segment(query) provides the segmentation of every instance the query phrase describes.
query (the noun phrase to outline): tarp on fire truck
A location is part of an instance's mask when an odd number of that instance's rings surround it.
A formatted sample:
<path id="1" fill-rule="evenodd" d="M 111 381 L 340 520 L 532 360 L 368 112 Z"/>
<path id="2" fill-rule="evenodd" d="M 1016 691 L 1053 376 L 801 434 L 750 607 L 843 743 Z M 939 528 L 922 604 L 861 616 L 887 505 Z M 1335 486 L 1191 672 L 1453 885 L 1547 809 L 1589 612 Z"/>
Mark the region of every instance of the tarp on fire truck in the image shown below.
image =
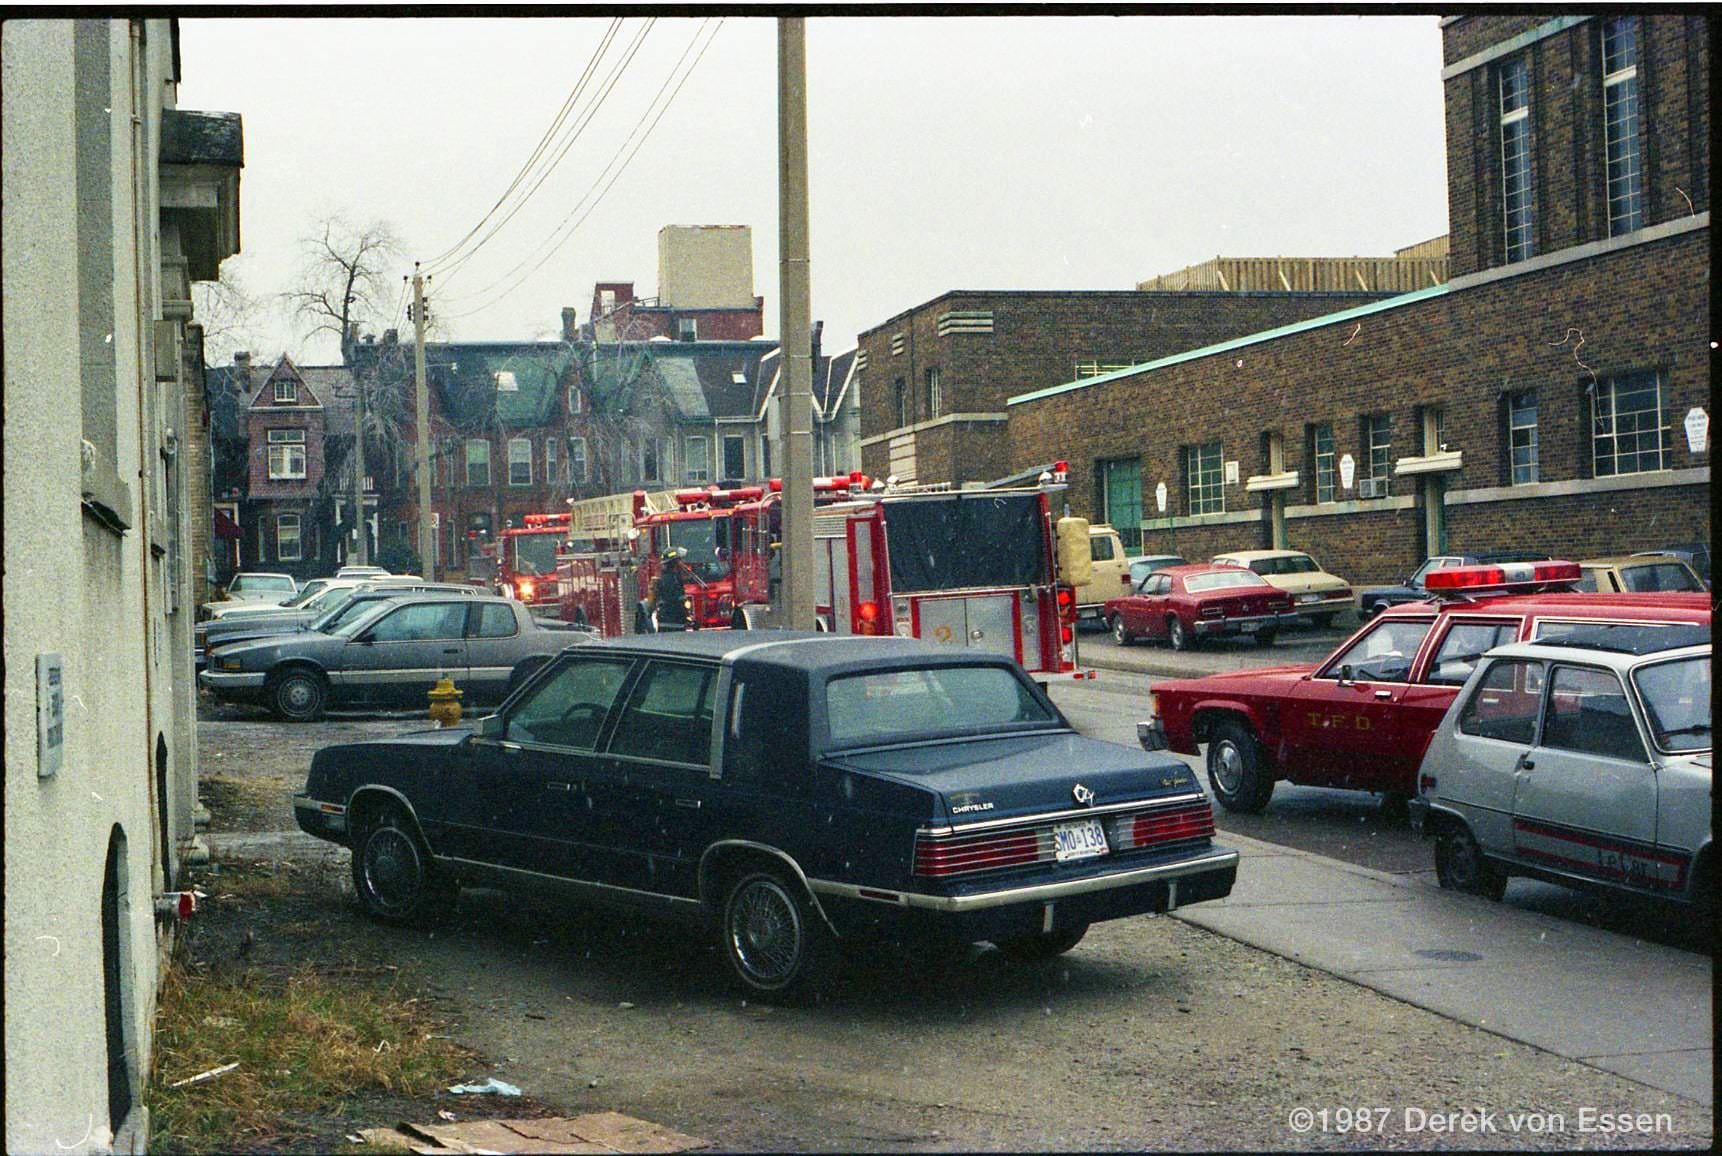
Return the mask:
<path id="1" fill-rule="evenodd" d="M 889 513 L 889 557 L 893 592 L 911 593 L 934 590 L 1037 585 L 1049 581 L 1046 571 L 1046 532 L 1038 493 L 1002 494 L 980 492 L 931 495 L 892 501 Z"/>

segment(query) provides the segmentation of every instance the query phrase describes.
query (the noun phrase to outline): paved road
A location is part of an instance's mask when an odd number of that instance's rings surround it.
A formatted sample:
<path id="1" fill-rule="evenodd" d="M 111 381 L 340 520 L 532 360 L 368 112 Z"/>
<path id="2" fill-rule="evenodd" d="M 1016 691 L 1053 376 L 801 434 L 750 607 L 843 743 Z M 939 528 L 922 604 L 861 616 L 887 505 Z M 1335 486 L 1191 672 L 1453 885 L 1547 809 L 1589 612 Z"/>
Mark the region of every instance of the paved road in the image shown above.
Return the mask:
<path id="1" fill-rule="evenodd" d="M 1098 669 L 1177 677 L 1192 677 L 1277 664 L 1315 662 L 1325 657 L 1357 628 L 1346 618 L 1335 629 L 1295 628 L 1282 631 L 1274 645 L 1265 648 L 1248 639 L 1219 639 L 1206 641 L 1189 650 L 1180 652 L 1161 642 L 1140 642 L 1128 647 L 1119 647 L 1107 632 L 1083 629 L 1077 639 L 1079 665 Z"/>

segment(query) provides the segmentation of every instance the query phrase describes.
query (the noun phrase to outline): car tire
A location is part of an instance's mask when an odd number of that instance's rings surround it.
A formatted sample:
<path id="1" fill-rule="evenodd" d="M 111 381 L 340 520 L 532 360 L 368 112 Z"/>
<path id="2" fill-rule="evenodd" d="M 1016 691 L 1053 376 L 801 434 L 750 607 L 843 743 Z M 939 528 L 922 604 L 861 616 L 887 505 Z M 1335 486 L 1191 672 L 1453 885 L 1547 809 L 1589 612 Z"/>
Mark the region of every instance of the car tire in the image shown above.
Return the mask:
<path id="1" fill-rule="evenodd" d="M 1114 640 L 1118 646 L 1125 647 L 1133 645 L 1136 639 L 1135 633 L 1126 627 L 1120 614 L 1113 614 L 1109 620 L 1109 626 Z"/>
<path id="2" fill-rule="evenodd" d="M 822 918 L 798 883 L 774 870 L 744 870 L 726 890 L 719 926 L 719 945 L 738 984 L 753 997 L 791 1004 L 812 1000 L 822 992 L 834 969 L 837 946 Z"/>
<path id="3" fill-rule="evenodd" d="M 1402 792 L 1387 791 L 1382 794 L 1380 807 L 1382 816 L 1385 821 L 1396 824 L 1409 823 L 1409 796 Z"/>
<path id="4" fill-rule="evenodd" d="M 1229 811 L 1254 814 L 1264 810 L 1274 790 L 1275 780 L 1267 767 L 1257 738 L 1247 723 L 1234 719 L 1226 719 L 1215 724 L 1210 734 L 1206 759 L 1209 782 L 1215 798 Z"/>
<path id="5" fill-rule="evenodd" d="M 270 680 L 266 697 L 269 707 L 279 717 L 290 722 L 312 722 L 322 717 L 327 706 L 328 684 L 321 672 L 295 666 L 273 676 Z"/>
<path id="6" fill-rule="evenodd" d="M 995 945 L 1006 955 L 1019 962 L 1029 963 L 1049 960 L 1070 951 L 1083 939 L 1089 928 L 1089 923 L 1083 922 L 1052 932 L 1044 932 L 995 941 Z"/>
<path id="7" fill-rule="evenodd" d="M 1455 823 L 1438 836 L 1435 848 L 1435 861 L 1438 884 L 1443 888 L 1479 895 L 1498 901 L 1503 897 L 1508 879 L 1507 873 L 1487 859 L 1468 827 Z"/>
<path id="8" fill-rule="evenodd" d="M 1192 648 L 1194 641 L 1179 617 L 1173 615 L 1166 618 L 1168 640 L 1173 649 L 1177 651 L 1186 651 Z"/>
<path id="9" fill-rule="evenodd" d="M 1278 629 L 1276 628 L 1257 631 L 1255 637 L 1255 642 L 1258 647 L 1268 647 L 1273 645 L 1277 638 Z"/>
<path id="10" fill-rule="evenodd" d="M 390 804 L 369 821 L 352 838 L 352 874 L 355 891 L 367 915 L 380 922 L 402 926 L 421 925 L 440 917 L 452 908 L 459 886 L 436 866 L 409 816 L 397 805 Z"/>

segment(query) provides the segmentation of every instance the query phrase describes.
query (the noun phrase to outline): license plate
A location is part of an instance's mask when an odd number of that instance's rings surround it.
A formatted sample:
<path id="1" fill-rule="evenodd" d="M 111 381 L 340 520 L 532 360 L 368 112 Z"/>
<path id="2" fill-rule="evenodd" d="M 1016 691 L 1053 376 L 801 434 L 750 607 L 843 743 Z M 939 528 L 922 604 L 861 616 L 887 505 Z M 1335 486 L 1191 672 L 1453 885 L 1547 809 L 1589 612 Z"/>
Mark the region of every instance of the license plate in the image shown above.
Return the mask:
<path id="1" fill-rule="evenodd" d="M 1240 632 L 1247 634 L 1256 632 L 1260 624 L 1256 622 L 1247 622 L 1238 624 Z"/>
<path id="2" fill-rule="evenodd" d="M 1099 856 L 1107 853 L 1108 849 L 1102 824 L 1098 818 L 1056 825 L 1053 829 L 1056 859 L 1061 862 Z"/>

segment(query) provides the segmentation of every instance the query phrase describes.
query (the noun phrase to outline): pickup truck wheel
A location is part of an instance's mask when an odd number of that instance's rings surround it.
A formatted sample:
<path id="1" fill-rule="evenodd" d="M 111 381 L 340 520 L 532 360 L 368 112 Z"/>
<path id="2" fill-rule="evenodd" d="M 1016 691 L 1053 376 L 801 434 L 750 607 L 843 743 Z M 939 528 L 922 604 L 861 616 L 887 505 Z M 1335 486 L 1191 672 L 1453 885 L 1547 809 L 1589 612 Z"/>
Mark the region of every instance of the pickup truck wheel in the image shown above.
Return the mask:
<path id="1" fill-rule="evenodd" d="M 1278 632 L 1277 628 L 1258 630 L 1255 636 L 1255 642 L 1258 647 L 1267 647 L 1272 645 L 1276 641 Z"/>
<path id="2" fill-rule="evenodd" d="M 1084 937 L 1089 927 L 1088 923 L 1080 923 L 1069 927 L 1048 933 L 1039 933 L 997 941 L 995 945 L 1008 956 L 1020 962 L 1035 962 L 1050 959 L 1067 952 L 1075 947 Z"/>
<path id="3" fill-rule="evenodd" d="M 291 668 L 270 679 L 267 700 L 273 712 L 287 721 L 302 722 L 314 721 L 323 715 L 327 702 L 327 683 L 319 672 L 302 668 Z"/>
<path id="4" fill-rule="evenodd" d="M 1167 618 L 1168 639 L 1173 649 L 1179 651 L 1187 651 L 1193 644 L 1193 640 L 1185 628 L 1180 618 L 1174 615 Z"/>
<path id="5" fill-rule="evenodd" d="M 1435 849 L 1436 871 L 1439 885 L 1444 888 L 1480 895 L 1498 901 L 1503 897 L 1508 878 L 1506 873 L 1486 858 L 1469 829 L 1461 825 L 1454 825 L 1439 835 Z"/>
<path id="6" fill-rule="evenodd" d="M 736 978 L 745 989 L 763 998 L 793 1003 L 817 997 L 828 979 L 835 959 L 835 944 L 822 919 L 798 886 L 774 871 L 756 871 L 741 875 L 727 892 L 720 927 L 721 946 Z"/>
<path id="7" fill-rule="evenodd" d="M 1228 811 L 1257 814 L 1266 808 L 1274 789 L 1274 780 L 1265 765 L 1258 741 L 1248 725 L 1235 719 L 1216 723 L 1211 733 L 1206 757 L 1209 782 L 1215 796 Z"/>
<path id="8" fill-rule="evenodd" d="M 1122 647 L 1132 645 L 1136 639 L 1136 634 L 1125 626 L 1121 615 L 1115 613 L 1110 617 L 1109 624 L 1115 642 Z"/>
<path id="9" fill-rule="evenodd" d="M 407 815 L 397 806 L 389 806 L 363 827 L 353 838 L 352 872 L 355 890 L 367 914 L 378 921 L 398 925 L 416 925 L 446 913 L 453 905 L 459 886 L 439 871 Z"/>

